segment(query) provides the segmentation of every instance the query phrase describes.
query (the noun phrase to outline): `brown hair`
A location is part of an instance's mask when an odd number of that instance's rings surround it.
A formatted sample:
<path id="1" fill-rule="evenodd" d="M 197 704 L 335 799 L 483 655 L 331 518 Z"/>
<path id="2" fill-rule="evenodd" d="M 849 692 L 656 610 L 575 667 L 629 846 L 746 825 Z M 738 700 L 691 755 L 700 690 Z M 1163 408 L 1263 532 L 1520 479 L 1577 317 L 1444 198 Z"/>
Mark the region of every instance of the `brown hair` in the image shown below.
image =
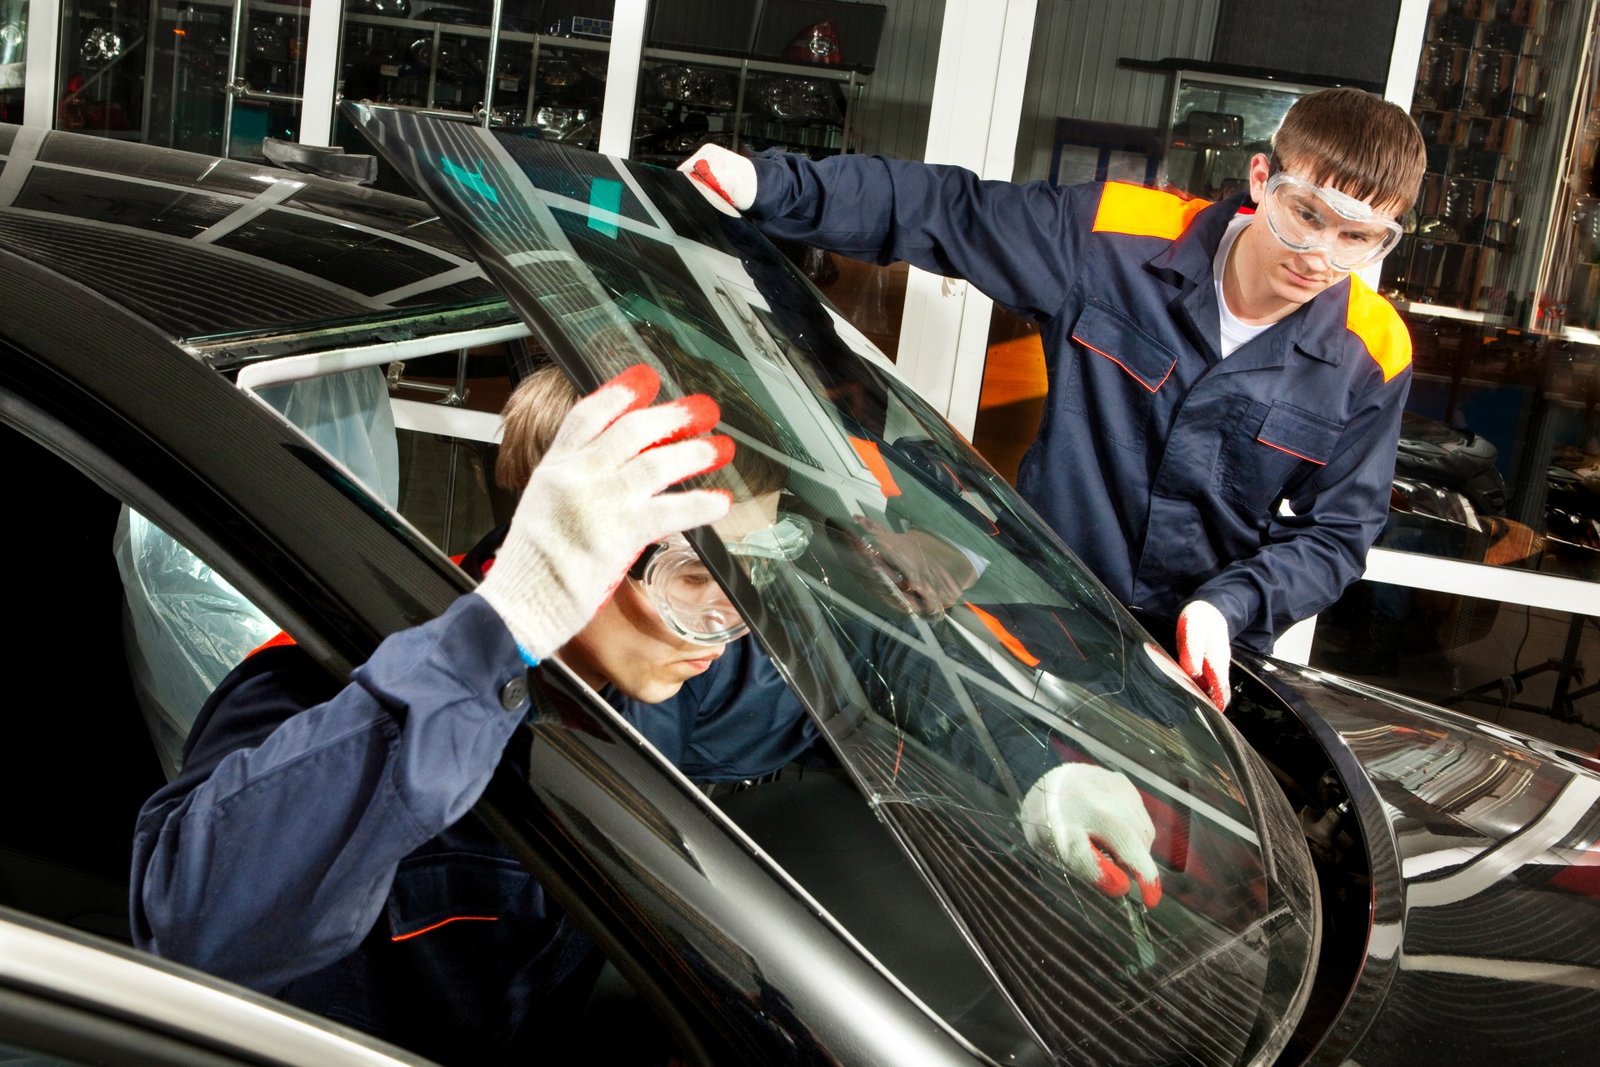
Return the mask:
<path id="1" fill-rule="evenodd" d="M 688 480 L 684 485 L 731 488 L 739 499 L 782 490 L 787 478 L 787 467 L 762 449 L 784 454 L 775 428 L 759 405 L 728 375 L 704 361 L 682 354 L 665 368 L 668 375 L 675 375 L 688 393 L 703 392 L 717 400 L 722 410 L 721 430 L 739 433 L 732 465 L 742 483 L 730 485 L 721 471 Z M 502 439 L 495 465 L 495 480 L 502 488 L 516 491 L 525 487 L 536 465 L 552 444 L 564 418 L 578 399 L 576 390 L 558 365 L 548 362 L 520 381 L 502 408 Z"/>
<path id="2" fill-rule="evenodd" d="M 1299 99 L 1288 111 L 1272 140 L 1274 161 L 1297 170 L 1318 184 L 1330 186 L 1384 210 L 1394 209 L 1396 217 L 1409 210 L 1417 197 L 1426 163 L 1425 144 L 1415 122 L 1401 107 L 1354 87 L 1319 90 Z"/>
<path id="3" fill-rule="evenodd" d="M 522 380 L 508 398 L 501 411 L 502 439 L 495 462 L 495 481 L 502 488 L 518 491 L 526 486 L 534 468 L 553 442 L 562 421 L 578 399 L 576 390 L 557 364 L 547 362 Z"/>

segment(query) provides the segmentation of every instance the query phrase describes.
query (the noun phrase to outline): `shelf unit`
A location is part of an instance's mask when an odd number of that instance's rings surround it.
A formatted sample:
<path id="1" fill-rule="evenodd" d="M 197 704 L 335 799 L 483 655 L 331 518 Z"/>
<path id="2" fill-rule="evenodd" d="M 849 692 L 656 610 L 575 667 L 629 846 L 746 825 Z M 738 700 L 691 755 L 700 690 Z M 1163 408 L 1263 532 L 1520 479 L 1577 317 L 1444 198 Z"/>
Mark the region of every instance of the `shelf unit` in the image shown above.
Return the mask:
<path id="1" fill-rule="evenodd" d="M 1564 151 L 1564 166 L 1546 241 L 1550 250 L 1541 273 L 1534 329 L 1582 345 L 1600 344 L 1600 55 L 1600 9 L 1590 11 L 1585 50 L 1578 75 L 1579 92 L 1570 117 Z"/>
<path id="2" fill-rule="evenodd" d="M 707 139 L 737 150 L 742 144 L 757 149 L 775 146 L 817 157 L 851 149 L 854 115 L 867 85 L 867 77 L 855 70 L 652 48 L 645 48 L 635 124 L 634 157 L 644 162 L 677 163 Z"/>
<path id="3" fill-rule="evenodd" d="M 1517 328 L 1534 327 L 1543 286 L 1539 279 L 1551 250 L 1546 230 L 1557 213 L 1556 177 L 1561 172 L 1572 71 L 1582 55 L 1590 5 L 1569 0 L 1509 3 L 1498 0 L 1436 0 L 1429 15 L 1412 101 L 1412 113 L 1428 147 L 1427 171 L 1404 237 L 1383 264 L 1381 287 L 1405 312 Z"/>
<path id="4" fill-rule="evenodd" d="M 493 107 L 484 114 L 491 35 L 487 26 L 350 14 L 344 25 L 344 95 L 453 112 L 491 125 L 525 128 L 592 149 L 596 145 L 609 48 L 607 40 L 502 30 L 496 42 Z M 639 100 L 634 127 L 635 159 L 676 163 L 708 137 L 736 148 L 742 142 L 758 147 L 776 144 L 817 155 L 840 151 L 850 142 L 854 112 L 868 81 L 859 71 L 662 48 L 643 50 Z"/>

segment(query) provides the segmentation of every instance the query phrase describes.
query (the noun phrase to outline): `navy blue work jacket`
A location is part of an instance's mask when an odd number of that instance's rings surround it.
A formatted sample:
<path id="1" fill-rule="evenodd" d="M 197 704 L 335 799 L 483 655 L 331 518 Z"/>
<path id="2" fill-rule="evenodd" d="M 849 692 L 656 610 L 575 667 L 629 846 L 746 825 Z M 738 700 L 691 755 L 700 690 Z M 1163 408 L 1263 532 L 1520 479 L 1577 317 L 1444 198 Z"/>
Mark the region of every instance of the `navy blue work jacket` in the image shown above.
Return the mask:
<path id="1" fill-rule="evenodd" d="M 1327 607 L 1364 568 L 1366 552 L 1385 523 L 1402 410 L 1410 382 L 1410 337 L 1394 308 L 1357 278 L 1341 281 L 1222 360 L 1212 261 L 1228 223 L 1245 204 L 1243 197 L 1212 205 L 1117 182 L 1070 187 L 983 181 L 964 169 L 861 156 L 837 156 L 822 160 L 771 153 L 757 157 L 758 194 L 749 214 L 769 234 L 880 263 L 903 260 L 940 275 L 965 279 L 1001 304 L 1040 323 L 1050 388 L 1038 437 L 1022 461 L 1017 484 L 1022 495 L 1116 597 L 1157 618 L 1172 620 L 1191 599 L 1205 599 L 1223 612 L 1234 642 L 1264 651 L 1287 626 Z"/>
<path id="2" fill-rule="evenodd" d="M 219 685 L 196 722 L 180 775 L 146 802 L 136 824 L 131 894 L 134 941 L 139 947 L 255 988 L 448 1063 L 499 1063 L 534 1055 L 545 1023 L 571 1008 L 561 995 L 592 949 L 499 842 L 467 814 L 494 772 L 508 740 L 529 709 L 524 665 L 505 626 L 484 600 L 468 594 L 435 620 L 388 637 L 342 688 L 295 645 L 256 653 Z"/>
<path id="3" fill-rule="evenodd" d="M 600 962 L 593 948 L 509 851 L 469 814 L 529 707 L 523 662 L 505 625 L 482 598 L 467 594 L 436 620 L 388 637 L 342 688 L 298 646 L 269 648 L 255 654 L 220 683 L 195 723 L 180 776 L 146 801 L 136 824 L 131 893 L 133 937 L 139 947 L 271 994 L 449 1064 L 564 1061 L 564 1044 Z M 782 766 L 816 737 L 797 700 L 778 700 L 776 668 L 745 638 L 679 699 L 652 706 L 619 700 L 624 715 L 670 757 L 714 778 L 754 778 Z"/>

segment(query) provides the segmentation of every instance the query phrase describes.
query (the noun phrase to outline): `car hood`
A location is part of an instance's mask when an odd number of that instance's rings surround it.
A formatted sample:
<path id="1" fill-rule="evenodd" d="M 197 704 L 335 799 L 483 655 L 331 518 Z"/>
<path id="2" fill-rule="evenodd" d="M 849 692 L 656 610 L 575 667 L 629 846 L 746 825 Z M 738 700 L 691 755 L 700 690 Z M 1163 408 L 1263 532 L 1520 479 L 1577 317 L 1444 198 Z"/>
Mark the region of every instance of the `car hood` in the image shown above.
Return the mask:
<path id="1" fill-rule="evenodd" d="M 719 214 L 682 175 L 530 138 L 368 105 L 344 105 L 358 126 L 472 248 L 485 270 L 579 386 L 590 389 L 636 361 L 660 368 L 668 394 L 711 391 L 746 462 L 722 481 L 739 499 L 757 494 L 776 468 L 788 549 L 755 556 L 709 529 L 691 535 L 879 817 L 889 826 L 1039 1043 L 1059 1060 L 1226 1063 L 1268 1061 L 1283 1046 L 1306 999 L 1318 942 L 1314 873 L 1290 808 L 1260 763 L 1151 640 L 979 456 L 896 376 L 893 366 L 829 305 L 748 221 Z M 1122 773 L 1137 786 L 1154 821 L 1163 895 L 1150 910 L 1071 878 L 1024 838 L 1019 803 L 1040 775 L 1064 762 L 1090 762 Z"/>

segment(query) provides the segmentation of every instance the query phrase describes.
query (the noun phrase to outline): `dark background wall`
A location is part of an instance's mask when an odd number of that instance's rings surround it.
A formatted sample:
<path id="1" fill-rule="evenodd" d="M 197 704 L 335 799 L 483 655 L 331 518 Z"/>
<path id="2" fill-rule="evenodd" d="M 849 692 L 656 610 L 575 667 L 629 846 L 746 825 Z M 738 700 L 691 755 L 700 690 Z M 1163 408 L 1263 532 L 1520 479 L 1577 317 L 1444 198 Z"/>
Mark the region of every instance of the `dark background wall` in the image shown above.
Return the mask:
<path id="1" fill-rule="evenodd" d="M 1317 75 L 1351 83 L 1370 83 L 1363 87 L 1380 89 L 1386 80 L 1400 0 L 1221 0 L 1211 59 L 1215 62 L 1265 68 L 1301 75 Z"/>

